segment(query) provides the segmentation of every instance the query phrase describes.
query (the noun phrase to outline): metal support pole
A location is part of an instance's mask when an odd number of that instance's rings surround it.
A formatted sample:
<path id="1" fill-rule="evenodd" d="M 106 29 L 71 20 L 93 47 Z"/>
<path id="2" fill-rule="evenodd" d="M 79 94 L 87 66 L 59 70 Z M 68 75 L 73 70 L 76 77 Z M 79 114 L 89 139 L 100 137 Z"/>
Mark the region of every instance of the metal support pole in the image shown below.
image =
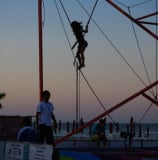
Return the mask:
<path id="1" fill-rule="evenodd" d="M 39 40 L 39 97 L 40 101 L 42 100 L 43 84 L 43 41 L 42 32 L 43 34 L 42 27 L 42 0 L 38 0 L 38 24 Z"/>

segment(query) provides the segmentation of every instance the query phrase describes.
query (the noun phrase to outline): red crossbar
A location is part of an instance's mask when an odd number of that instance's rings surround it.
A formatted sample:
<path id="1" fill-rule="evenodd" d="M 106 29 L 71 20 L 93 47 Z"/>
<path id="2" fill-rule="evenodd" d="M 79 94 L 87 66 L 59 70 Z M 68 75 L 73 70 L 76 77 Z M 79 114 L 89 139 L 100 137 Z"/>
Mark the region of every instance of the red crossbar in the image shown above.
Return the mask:
<path id="1" fill-rule="evenodd" d="M 158 84 L 158 81 L 156 81 L 153 83 L 141 90 L 131 96 L 119 103 L 108 110 L 107 110 L 103 113 L 94 118 L 85 124 L 71 132 L 65 136 L 55 141 L 55 143 L 56 145 L 68 139 L 73 135 L 79 132 L 83 129 L 91 125 L 100 119 L 114 111 L 130 101 L 142 94 Z"/>

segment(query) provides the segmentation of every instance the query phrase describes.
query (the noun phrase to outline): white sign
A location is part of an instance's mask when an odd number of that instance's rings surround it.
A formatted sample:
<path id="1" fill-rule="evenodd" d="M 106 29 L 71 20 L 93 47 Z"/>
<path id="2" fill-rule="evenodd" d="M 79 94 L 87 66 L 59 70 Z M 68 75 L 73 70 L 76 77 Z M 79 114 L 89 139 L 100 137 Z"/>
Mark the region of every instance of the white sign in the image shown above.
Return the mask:
<path id="1" fill-rule="evenodd" d="M 5 152 L 5 160 L 23 160 L 23 147 L 24 145 L 20 143 L 16 143 L 8 142 L 6 143 Z"/>
<path id="2" fill-rule="evenodd" d="M 40 144 L 36 145 L 31 144 L 30 147 L 30 155 L 29 159 L 32 160 L 52 160 L 52 155 L 53 153 L 52 154 L 53 150 L 53 146 L 49 145 L 38 145 Z"/>
<path id="3" fill-rule="evenodd" d="M 26 143 L 7 142 L 6 144 L 5 151 L 5 160 L 52 160 L 53 148 L 53 146 L 51 145 L 36 144 Z"/>

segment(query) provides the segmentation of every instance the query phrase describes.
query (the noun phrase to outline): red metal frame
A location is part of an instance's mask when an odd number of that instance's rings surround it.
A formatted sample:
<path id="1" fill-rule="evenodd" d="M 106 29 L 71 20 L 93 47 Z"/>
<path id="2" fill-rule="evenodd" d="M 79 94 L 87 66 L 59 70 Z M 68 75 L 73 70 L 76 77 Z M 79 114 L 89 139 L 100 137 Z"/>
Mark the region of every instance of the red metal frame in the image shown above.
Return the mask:
<path id="1" fill-rule="evenodd" d="M 139 18 L 135 18 L 130 15 L 117 5 L 116 6 L 116 2 L 115 4 L 112 0 L 104 0 L 107 2 L 111 5 L 121 13 L 124 15 L 136 24 L 145 31 L 149 34 L 154 38 L 157 40 L 158 40 L 158 35 L 157 35 L 154 33 L 149 29 L 145 26 L 142 24 L 146 22 L 143 22 L 142 22 L 138 20 L 146 18 L 152 16 L 153 16 L 157 14 L 158 14 L 157 12 L 149 14 Z M 157 25 L 151 22 L 150 23 L 148 22 L 145 23 L 148 24 L 152 24 Z"/>
<path id="2" fill-rule="evenodd" d="M 139 20 L 144 19 L 149 17 L 154 16 L 157 14 L 158 14 L 158 12 L 156 12 L 149 14 L 138 18 L 135 20 Z"/>
<path id="3" fill-rule="evenodd" d="M 142 93 L 142 97 L 143 96 L 147 99 L 153 103 L 158 106 L 158 102 L 156 98 L 154 99 L 148 95 L 144 93 Z"/>

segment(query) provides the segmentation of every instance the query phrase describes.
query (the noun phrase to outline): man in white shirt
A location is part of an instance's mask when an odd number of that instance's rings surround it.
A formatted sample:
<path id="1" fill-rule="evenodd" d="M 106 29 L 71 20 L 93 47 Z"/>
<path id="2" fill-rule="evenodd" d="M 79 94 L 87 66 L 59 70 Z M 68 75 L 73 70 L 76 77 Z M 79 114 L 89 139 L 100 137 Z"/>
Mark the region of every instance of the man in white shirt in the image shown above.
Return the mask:
<path id="1" fill-rule="evenodd" d="M 37 125 L 39 129 L 40 133 L 40 139 L 41 143 L 45 143 L 44 142 L 46 138 L 46 144 L 54 144 L 54 139 L 52 125 L 52 118 L 54 122 L 54 127 L 56 130 L 57 125 L 55 117 L 53 111 L 54 111 L 54 107 L 52 103 L 50 101 L 49 103 L 50 96 L 50 92 L 46 90 L 44 92 L 43 90 L 42 97 L 43 99 L 39 104 L 37 108 L 36 119 L 37 117 Z"/>

